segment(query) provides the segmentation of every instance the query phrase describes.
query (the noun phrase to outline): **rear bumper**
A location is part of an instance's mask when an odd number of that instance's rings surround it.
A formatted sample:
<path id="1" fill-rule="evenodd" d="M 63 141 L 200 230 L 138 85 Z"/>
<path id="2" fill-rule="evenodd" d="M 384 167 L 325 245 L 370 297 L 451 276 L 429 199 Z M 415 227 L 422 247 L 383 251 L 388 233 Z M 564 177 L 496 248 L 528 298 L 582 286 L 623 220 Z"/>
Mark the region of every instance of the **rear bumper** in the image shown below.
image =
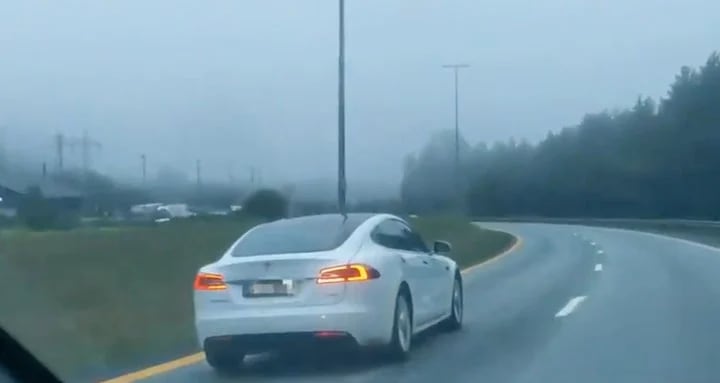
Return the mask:
<path id="1" fill-rule="evenodd" d="M 203 343 L 203 350 L 213 350 L 240 351 L 243 353 L 257 353 L 269 351 L 301 351 L 351 349 L 358 346 L 357 342 L 349 333 L 339 332 L 330 334 L 309 332 L 302 332 L 298 333 L 283 333 L 253 334 L 213 337 L 206 338 Z"/>
<path id="2" fill-rule="evenodd" d="M 205 348 L 207 341 L 214 342 L 219 340 L 240 344 L 247 341 L 251 348 L 267 350 L 278 348 L 282 348 L 293 343 L 304 344 L 345 339 L 352 339 L 352 343 L 362 346 L 369 346 L 387 344 L 390 340 L 392 329 L 392 316 L 386 318 L 387 314 L 368 310 L 363 306 L 340 304 L 328 306 L 304 307 L 277 309 L 263 309 L 211 311 L 196 313 L 196 328 L 199 344 Z M 348 335 L 344 337 L 334 336 L 325 337 L 315 335 L 319 332 L 338 332 Z"/>

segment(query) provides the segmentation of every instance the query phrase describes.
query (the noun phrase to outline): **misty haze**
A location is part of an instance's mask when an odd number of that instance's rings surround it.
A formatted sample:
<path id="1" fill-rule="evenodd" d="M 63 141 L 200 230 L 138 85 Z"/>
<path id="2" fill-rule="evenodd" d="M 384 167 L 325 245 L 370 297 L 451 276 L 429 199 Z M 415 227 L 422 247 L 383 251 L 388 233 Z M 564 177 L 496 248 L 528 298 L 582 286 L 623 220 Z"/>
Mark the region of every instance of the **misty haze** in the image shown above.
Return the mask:
<path id="1" fill-rule="evenodd" d="M 251 167 L 259 168 L 264 183 L 323 182 L 332 197 L 336 172 L 336 133 L 337 56 L 336 7 L 324 0 L 290 1 L 206 1 L 111 2 L 73 1 L 61 2 L 3 1 L 0 10 L 0 127 L 7 165 L 39 171 L 42 160 L 53 170 L 57 162 L 54 134 L 60 133 L 80 139 L 85 131 L 103 147 L 91 150 L 91 167 L 97 171 L 137 183 L 141 175 L 140 154 L 146 153 L 150 178 L 162 167 L 171 167 L 194 180 L 196 159 L 202 160 L 204 177 L 212 181 L 249 180 Z M 535 142 L 547 132 L 578 123 L 584 113 L 629 105 L 638 96 L 660 97 L 681 65 L 702 62 L 720 39 L 716 19 L 720 6 L 714 1 L 574 1 L 388 1 L 366 0 L 347 2 L 347 158 L 349 193 L 363 187 L 395 196 L 401 178 L 403 157 L 420 149 L 435 131 L 452 128 L 452 76 L 440 66 L 453 61 L 472 65 L 460 75 L 460 119 L 462 135 L 469 143 L 525 138 Z M 80 148 L 67 149 L 67 166 L 81 166 Z"/>
<path id="2" fill-rule="evenodd" d="M 720 382 L 720 145 L 720 0 L 0 0 L 0 381 L 5 369 L 20 381 L 39 382 L 276 382 L 435 383 Z M 15 339 L 34 356 L 18 363 Z"/>

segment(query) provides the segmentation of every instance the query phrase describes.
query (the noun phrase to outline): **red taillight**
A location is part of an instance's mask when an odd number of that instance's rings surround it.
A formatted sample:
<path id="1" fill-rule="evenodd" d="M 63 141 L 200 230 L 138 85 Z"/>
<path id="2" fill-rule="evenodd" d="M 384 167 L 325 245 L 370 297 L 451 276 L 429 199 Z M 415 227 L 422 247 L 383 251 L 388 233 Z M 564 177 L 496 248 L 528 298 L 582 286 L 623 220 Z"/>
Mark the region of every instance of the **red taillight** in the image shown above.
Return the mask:
<path id="1" fill-rule="evenodd" d="M 318 338 L 335 338 L 344 337 L 348 335 L 346 332 L 336 331 L 319 331 L 314 333 L 314 336 Z"/>
<path id="2" fill-rule="evenodd" d="M 207 273 L 199 272 L 196 277 L 194 284 L 194 290 L 225 290 L 227 287 L 221 274 Z"/>
<path id="3" fill-rule="evenodd" d="M 380 273 L 376 270 L 369 266 L 360 264 L 351 264 L 349 265 L 344 265 L 322 269 L 319 274 L 316 280 L 318 284 L 322 284 L 344 282 L 349 282 L 364 281 L 380 277 Z"/>

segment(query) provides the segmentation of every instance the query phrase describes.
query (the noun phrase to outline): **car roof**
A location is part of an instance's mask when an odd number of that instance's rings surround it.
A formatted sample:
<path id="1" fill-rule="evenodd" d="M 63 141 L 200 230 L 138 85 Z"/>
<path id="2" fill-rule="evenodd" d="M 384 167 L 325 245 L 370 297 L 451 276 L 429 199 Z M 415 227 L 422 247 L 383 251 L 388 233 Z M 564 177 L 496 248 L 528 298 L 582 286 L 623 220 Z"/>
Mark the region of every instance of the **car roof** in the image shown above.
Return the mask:
<path id="1" fill-rule="evenodd" d="M 332 213 L 328 214 L 322 214 L 301 216 L 281 219 L 256 226 L 255 228 L 272 226 L 279 228 L 286 225 L 293 226 L 306 224 L 314 226 L 320 225 L 325 226 L 329 229 L 336 227 L 340 230 L 349 234 L 357 232 L 367 232 L 381 222 L 387 219 L 395 219 L 405 221 L 400 218 L 391 214 L 377 213 L 350 213 L 343 215 L 339 213 Z"/>
<path id="2" fill-rule="evenodd" d="M 293 223 L 312 222 L 312 223 L 325 222 L 329 224 L 335 223 L 339 225 L 357 225 L 378 214 L 366 213 L 352 213 L 344 215 L 337 213 L 331 214 L 324 214 L 310 215 L 287 218 L 268 223 L 266 225 L 289 223 L 289 222 Z"/>
<path id="3" fill-rule="evenodd" d="M 317 224 L 325 222 L 329 225 L 335 224 L 340 225 L 344 225 L 352 227 L 358 227 L 367 221 L 371 219 L 379 221 L 389 218 L 400 219 L 400 218 L 389 214 L 379 213 L 350 213 L 343 215 L 339 213 L 332 213 L 328 214 L 322 214 L 301 216 L 281 219 L 263 224 L 263 226 L 268 225 L 298 224 L 307 223 Z"/>
<path id="4" fill-rule="evenodd" d="M 375 226 L 386 219 L 396 219 L 401 220 L 400 218 L 389 214 L 369 213 L 351 213 L 344 215 L 336 213 L 334 214 L 323 214 L 303 216 L 282 219 L 258 225 L 254 227 L 242 235 L 225 253 L 222 258 L 230 259 L 234 258 L 234 250 L 243 239 L 246 238 L 254 232 L 265 229 L 282 230 L 286 228 L 289 230 L 294 230 L 301 226 L 305 225 L 316 228 L 322 227 L 323 231 L 340 234 L 342 239 L 341 246 L 353 248 L 363 242 L 363 238 L 367 237 Z"/>

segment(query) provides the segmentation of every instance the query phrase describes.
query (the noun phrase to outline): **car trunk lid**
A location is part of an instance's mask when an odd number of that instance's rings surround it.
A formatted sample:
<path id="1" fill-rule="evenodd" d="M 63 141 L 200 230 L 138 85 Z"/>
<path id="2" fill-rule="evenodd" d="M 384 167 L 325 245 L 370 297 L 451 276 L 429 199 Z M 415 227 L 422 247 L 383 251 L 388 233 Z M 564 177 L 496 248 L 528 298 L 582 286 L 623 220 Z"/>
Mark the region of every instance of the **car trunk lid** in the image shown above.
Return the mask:
<path id="1" fill-rule="evenodd" d="M 229 297 L 232 303 L 239 307 L 260 307 L 269 305 L 287 307 L 330 304 L 339 302 L 344 297 L 345 285 L 341 283 L 322 285 L 315 283 L 320 269 L 346 263 L 350 258 L 337 251 L 325 251 L 323 252 L 265 255 L 233 258 L 218 267 L 218 271 L 223 275 L 228 288 Z"/>

